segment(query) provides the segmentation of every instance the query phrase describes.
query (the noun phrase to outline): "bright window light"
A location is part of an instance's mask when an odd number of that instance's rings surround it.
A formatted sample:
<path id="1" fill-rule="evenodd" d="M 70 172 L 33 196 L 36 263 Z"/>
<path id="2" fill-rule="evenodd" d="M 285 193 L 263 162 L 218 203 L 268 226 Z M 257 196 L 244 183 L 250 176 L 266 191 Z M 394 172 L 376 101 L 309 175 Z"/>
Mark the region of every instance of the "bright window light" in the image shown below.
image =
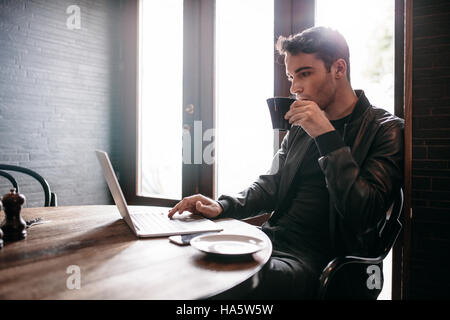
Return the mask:
<path id="1" fill-rule="evenodd" d="M 216 0 L 216 126 L 217 130 L 216 141 L 216 181 L 215 196 L 223 194 L 233 194 L 245 189 L 260 175 L 266 173 L 269 168 L 273 154 L 273 133 L 266 99 L 273 96 L 274 70 L 274 0 Z"/>
<path id="2" fill-rule="evenodd" d="M 138 130 L 138 195 L 157 198 L 180 199 L 182 191 L 182 91 L 183 69 L 183 0 L 140 0 L 140 22 L 139 31 L 140 37 L 139 68 L 139 107 Z"/>
<path id="3" fill-rule="evenodd" d="M 353 89 L 363 89 L 370 102 L 377 107 L 383 108 L 393 113 L 394 107 L 394 0 L 343 0 L 339 1 L 331 0 L 316 0 L 316 25 L 327 26 L 337 30 L 346 38 L 350 51 L 351 80 Z"/>

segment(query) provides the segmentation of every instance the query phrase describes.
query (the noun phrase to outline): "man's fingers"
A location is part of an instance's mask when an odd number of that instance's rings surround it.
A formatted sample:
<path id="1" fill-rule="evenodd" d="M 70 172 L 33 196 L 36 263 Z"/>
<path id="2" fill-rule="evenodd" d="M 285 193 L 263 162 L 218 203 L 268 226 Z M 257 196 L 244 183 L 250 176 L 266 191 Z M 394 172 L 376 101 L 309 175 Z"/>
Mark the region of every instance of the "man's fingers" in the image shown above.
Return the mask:
<path id="1" fill-rule="evenodd" d="M 180 214 L 182 214 L 184 211 L 189 210 L 189 207 L 185 206 L 181 206 L 177 208 L 177 209 L 170 212 L 169 211 L 168 217 L 171 218 L 178 212 Z"/>
<path id="2" fill-rule="evenodd" d="M 291 105 L 291 109 L 286 113 L 284 118 L 287 119 L 289 119 L 296 114 L 301 113 L 302 113 L 306 112 L 310 110 L 309 105 L 310 104 L 305 104 L 307 105 L 299 105 L 292 107 Z"/>
<path id="3" fill-rule="evenodd" d="M 198 196 L 196 194 L 195 196 L 187 197 L 185 198 L 181 201 L 169 211 L 168 216 L 170 218 L 172 218 L 178 211 L 180 215 L 181 214 L 185 211 L 188 210 L 192 210 L 195 205 L 196 198 L 198 198 Z"/>
<path id="4" fill-rule="evenodd" d="M 196 210 L 200 213 L 205 213 L 207 214 L 212 212 L 212 208 L 210 208 L 211 200 L 208 198 L 200 194 L 199 194 L 188 197 L 185 198 L 176 205 L 170 210 L 169 209 L 168 217 L 171 218 L 178 212 L 181 214 L 187 210 L 192 211 Z"/>
<path id="5" fill-rule="evenodd" d="M 310 105 L 313 103 L 311 100 L 298 100 L 293 103 L 292 103 L 290 107 L 290 111 Z"/>
<path id="6" fill-rule="evenodd" d="M 304 99 L 302 100 L 297 100 L 291 104 L 291 107 L 302 106 L 310 104 L 313 101 L 311 100 Z"/>
<path id="7" fill-rule="evenodd" d="M 178 212 L 182 213 L 184 209 L 183 208 L 185 200 L 183 200 L 178 203 L 169 211 L 168 216 L 170 218 L 177 212 Z"/>
<path id="8" fill-rule="evenodd" d="M 169 209 L 168 217 L 171 218 L 178 210 L 176 205 L 175 207 L 173 207 L 170 211 Z"/>
<path id="9" fill-rule="evenodd" d="M 169 210 L 168 213 L 169 217 L 174 214 L 174 211 L 175 213 L 179 204 L 178 202 L 174 207 Z"/>
<path id="10" fill-rule="evenodd" d="M 296 122 L 300 122 L 306 119 L 310 116 L 309 112 L 305 112 L 301 113 L 298 113 L 289 118 L 289 122 L 292 124 Z"/>

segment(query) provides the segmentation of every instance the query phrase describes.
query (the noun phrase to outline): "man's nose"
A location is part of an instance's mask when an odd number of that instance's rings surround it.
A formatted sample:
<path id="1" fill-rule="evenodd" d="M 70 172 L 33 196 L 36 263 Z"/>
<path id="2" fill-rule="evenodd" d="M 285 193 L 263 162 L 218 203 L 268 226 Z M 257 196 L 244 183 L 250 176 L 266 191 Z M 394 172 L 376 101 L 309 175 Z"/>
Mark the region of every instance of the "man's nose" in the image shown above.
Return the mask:
<path id="1" fill-rule="evenodd" d="M 290 89 L 291 94 L 296 95 L 298 95 L 302 93 L 303 92 L 303 88 L 298 82 L 294 81 L 292 81 Z"/>

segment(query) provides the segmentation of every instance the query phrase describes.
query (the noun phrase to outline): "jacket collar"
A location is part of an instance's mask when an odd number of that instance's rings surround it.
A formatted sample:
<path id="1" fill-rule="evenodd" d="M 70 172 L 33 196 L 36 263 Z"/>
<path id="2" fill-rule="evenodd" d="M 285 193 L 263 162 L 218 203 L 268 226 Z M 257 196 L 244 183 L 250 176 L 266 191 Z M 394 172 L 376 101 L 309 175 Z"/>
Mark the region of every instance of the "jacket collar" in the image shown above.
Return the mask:
<path id="1" fill-rule="evenodd" d="M 356 121 L 357 121 L 362 117 L 365 112 L 370 106 L 371 105 L 369 101 L 365 95 L 364 91 L 356 89 L 357 90 L 353 90 L 358 98 L 357 104 L 356 102 L 354 109 L 348 122 L 349 123 Z"/>

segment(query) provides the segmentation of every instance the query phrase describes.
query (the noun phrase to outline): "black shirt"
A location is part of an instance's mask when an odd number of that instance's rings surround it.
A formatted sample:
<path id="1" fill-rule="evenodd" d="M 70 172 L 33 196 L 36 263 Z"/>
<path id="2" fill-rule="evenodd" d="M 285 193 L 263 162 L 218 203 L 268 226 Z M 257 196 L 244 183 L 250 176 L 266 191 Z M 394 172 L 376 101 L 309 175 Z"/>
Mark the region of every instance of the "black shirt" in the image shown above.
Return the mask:
<path id="1" fill-rule="evenodd" d="M 324 175 L 318 164 L 318 159 L 322 156 L 345 145 L 342 138 L 345 123 L 350 119 L 351 115 L 331 122 L 336 130 L 323 134 L 312 141 L 295 176 L 288 195 L 284 213 L 276 222 L 275 227 L 278 231 L 274 244 L 274 250 L 286 251 L 298 255 L 314 264 L 318 263 L 322 265 L 333 259 L 329 230 L 329 196 Z"/>

